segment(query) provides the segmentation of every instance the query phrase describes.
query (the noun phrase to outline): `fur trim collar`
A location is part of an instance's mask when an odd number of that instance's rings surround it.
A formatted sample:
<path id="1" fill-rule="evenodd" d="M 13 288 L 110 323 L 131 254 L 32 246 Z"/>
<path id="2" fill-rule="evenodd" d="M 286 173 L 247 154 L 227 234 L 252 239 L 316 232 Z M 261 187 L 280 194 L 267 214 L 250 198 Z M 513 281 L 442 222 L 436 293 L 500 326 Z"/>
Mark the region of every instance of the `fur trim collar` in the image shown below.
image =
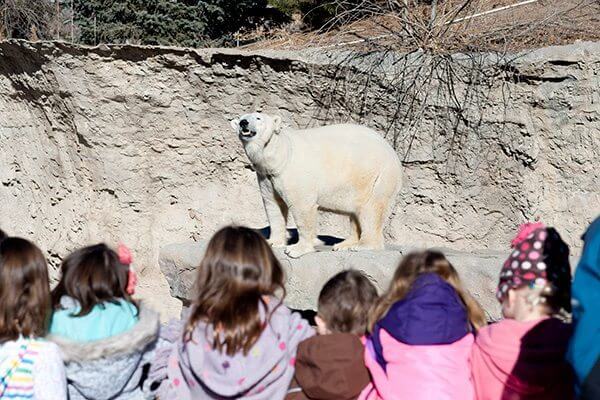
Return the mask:
<path id="1" fill-rule="evenodd" d="M 65 362 L 79 362 L 111 357 L 117 355 L 134 353 L 143 351 L 146 347 L 157 339 L 159 328 L 159 314 L 140 303 L 139 310 L 139 321 L 133 328 L 126 332 L 109 338 L 90 342 L 75 342 L 59 336 L 53 335 L 49 335 L 47 339 L 57 344 L 60 348 Z"/>

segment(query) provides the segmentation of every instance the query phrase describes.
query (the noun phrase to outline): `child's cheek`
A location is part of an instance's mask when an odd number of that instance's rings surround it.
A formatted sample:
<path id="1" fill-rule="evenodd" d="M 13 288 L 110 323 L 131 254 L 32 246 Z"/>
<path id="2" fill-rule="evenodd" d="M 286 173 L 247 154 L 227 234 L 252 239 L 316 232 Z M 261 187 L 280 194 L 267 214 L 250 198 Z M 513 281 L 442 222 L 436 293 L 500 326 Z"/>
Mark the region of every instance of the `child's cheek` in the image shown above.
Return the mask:
<path id="1" fill-rule="evenodd" d="M 505 299 L 502 303 L 502 315 L 506 318 L 513 318 L 513 314 L 514 314 L 511 308 L 507 299 Z"/>

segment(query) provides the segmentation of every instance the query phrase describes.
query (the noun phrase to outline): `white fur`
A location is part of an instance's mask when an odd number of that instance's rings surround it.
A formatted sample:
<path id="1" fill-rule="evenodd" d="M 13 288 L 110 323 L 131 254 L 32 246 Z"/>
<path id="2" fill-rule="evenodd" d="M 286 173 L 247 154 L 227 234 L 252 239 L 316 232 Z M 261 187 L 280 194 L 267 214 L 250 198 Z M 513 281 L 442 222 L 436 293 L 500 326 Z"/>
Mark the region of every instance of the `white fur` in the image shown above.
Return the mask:
<path id="1" fill-rule="evenodd" d="M 344 241 L 334 246 L 334 250 L 382 249 L 384 245 L 383 236 L 383 226 L 388 216 L 390 207 L 401 186 L 402 171 L 400 162 L 396 153 L 382 137 L 368 127 L 350 124 L 331 125 L 312 129 L 281 131 L 281 117 L 258 113 L 252 113 L 231 121 L 231 126 L 239 135 L 246 153 L 256 170 L 262 197 L 271 228 L 270 243 L 274 246 L 286 245 L 286 226 L 288 211 L 293 215 L 299 234 L 299 243 L 286 247 L 286 253 L 293 258 L 314 251 L 313 243 L 316 237 L 317 210 L 321 209 L 349 215 L 353 229 L 352 235 Z M 244 120 L 248 123 L 243 126 L 239 123 Z"/>

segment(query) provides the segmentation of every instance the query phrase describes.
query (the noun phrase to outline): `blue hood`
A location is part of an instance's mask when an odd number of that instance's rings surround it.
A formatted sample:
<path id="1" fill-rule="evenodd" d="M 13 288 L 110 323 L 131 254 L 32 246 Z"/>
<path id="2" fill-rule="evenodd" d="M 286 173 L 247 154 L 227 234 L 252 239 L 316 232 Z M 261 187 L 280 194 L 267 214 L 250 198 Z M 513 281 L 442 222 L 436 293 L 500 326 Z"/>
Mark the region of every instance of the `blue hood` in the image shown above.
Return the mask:
<path id="1" fill-rule="evenodd" d="M 589 227 L 583 237 L 584 243 L 583 251 L 576 272 L 572 288 L 574 333 L 571 340 L 568 354 L 568 358 L 575 370 L 578 387 L 580 388 L 596 362 L 600 361 L 600 225 L 600 216 Z"/>
<path id="2" fill-rule="evenodd" d="M 378 363 L 385 369 L 385 361 L 379 335 L 382 328 L 399 342 L 411 345 L 425 345 L 450 344 L 462 338 L 471 331 L 466 309 L 454 288 L 437 274 L 431 273 L 426 273 L 420 275 L 415 281 L 405 298 L 394 303 L 384 318 L 376 323 L 371 339 Z"/>

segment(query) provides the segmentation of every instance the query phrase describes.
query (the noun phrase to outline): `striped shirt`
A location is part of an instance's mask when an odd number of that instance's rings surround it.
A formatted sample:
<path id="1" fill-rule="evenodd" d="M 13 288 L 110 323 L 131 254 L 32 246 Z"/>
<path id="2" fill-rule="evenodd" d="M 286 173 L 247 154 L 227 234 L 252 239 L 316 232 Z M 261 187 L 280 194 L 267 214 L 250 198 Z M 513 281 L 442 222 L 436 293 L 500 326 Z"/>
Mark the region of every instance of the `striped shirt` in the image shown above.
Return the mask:
<path id="1" fill-rule="evenodd" d="M 64 369 L 58 350 L 54 344 L 42 340 L 21 338 L 16 341 L 7 342 L 0 346 L 0 399 L 22 400 L 31 399 L 35 400 L 48 399 L 66 399 L 64 388 L 66 384 Z"/>

